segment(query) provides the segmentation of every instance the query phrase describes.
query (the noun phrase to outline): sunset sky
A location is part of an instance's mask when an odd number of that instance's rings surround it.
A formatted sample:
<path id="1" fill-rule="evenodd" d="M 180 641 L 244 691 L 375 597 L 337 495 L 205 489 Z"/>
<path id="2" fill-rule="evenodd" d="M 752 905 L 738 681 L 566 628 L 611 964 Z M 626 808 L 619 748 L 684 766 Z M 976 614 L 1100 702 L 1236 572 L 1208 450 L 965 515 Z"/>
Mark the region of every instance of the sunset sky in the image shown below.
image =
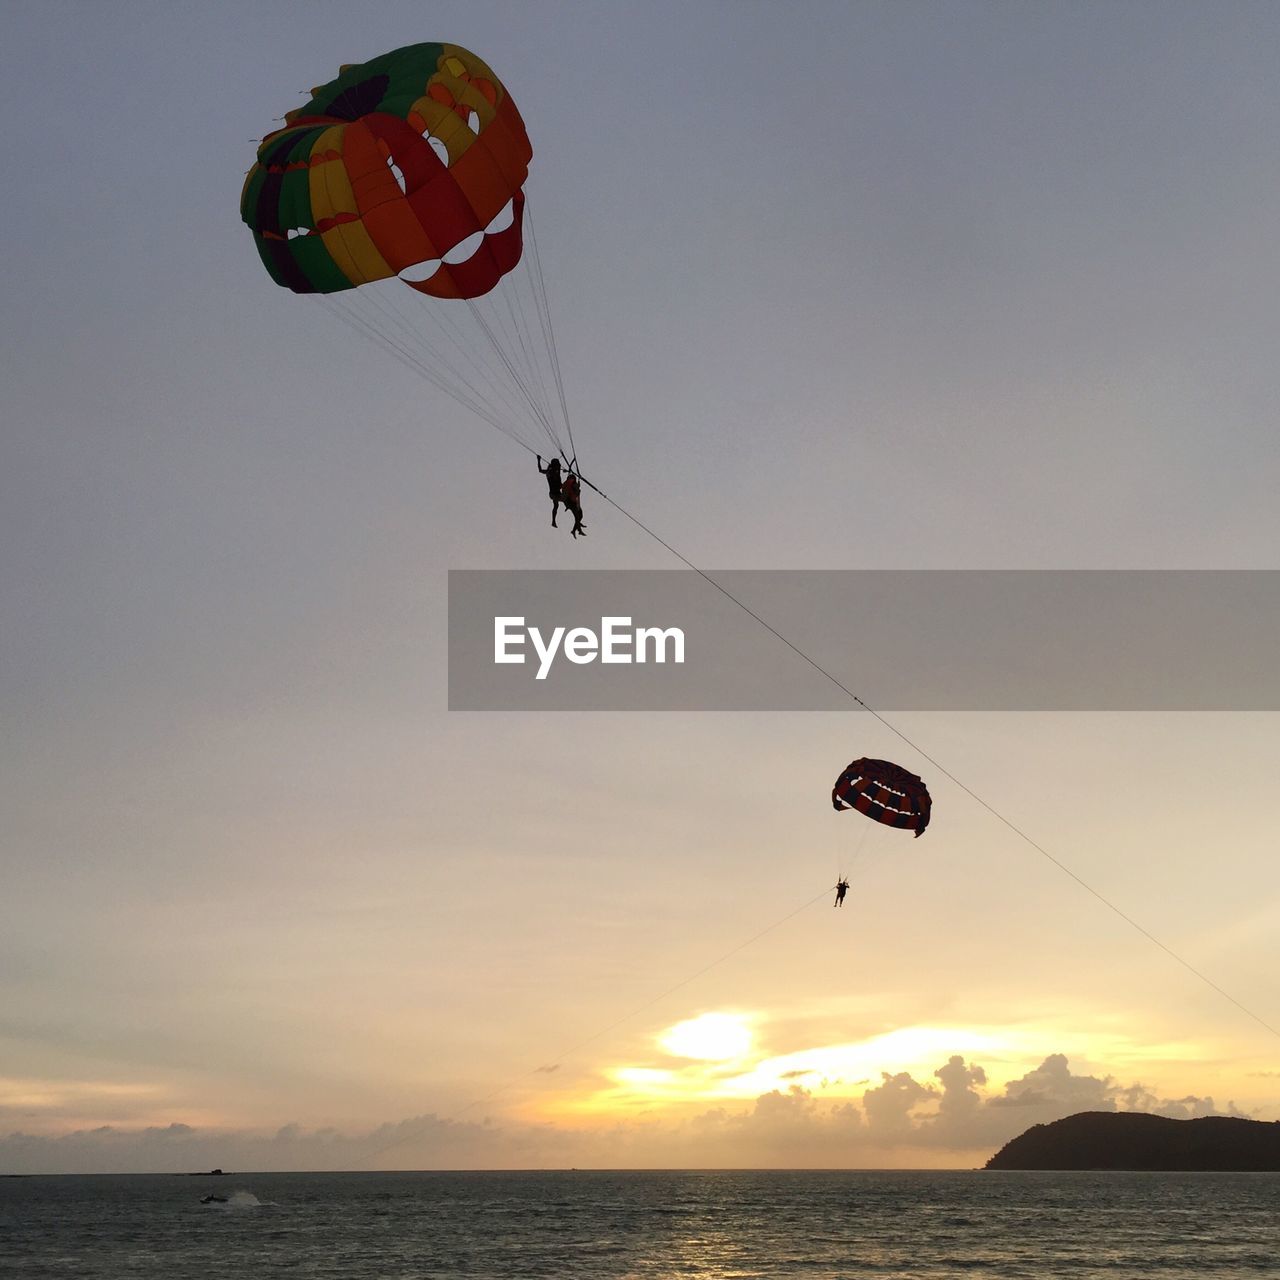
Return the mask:
<path id="1" fill-rule="evenodd" d="M 450 568 L 677 568 L 658 544 L 587 495 L 588 540 L 547 528 L 545 484 L 503 436 L 263 272 L 237 204 L 258 137 L 340 65 L 423 39 L 456 42 L 484 56 L 516 98 L 534 143 L 529 196 L 583 468 L 696 564 L 712 568 L 1274 568 L 1280 532 L 1276 335 L 1280 320 L 1280 98 L 1275 5 L 1150 3 L 472 3 L 4 5 L 0 58 L 7 273 L 0 301 L 0 1173 L 190 1169 L 728 1166 L 972 1167 L 1033 1122 L 1109 1107 L 1280 1120 L 1280 1036 L 1280 996 L 1280 820 L 1273 804 L 1280 714 L 893 712 L 891 722 L 1097 891 L 1245 1007 L 1213 991 L 863 713 L 450 713 L 446 708 L 446 574 Z M 895 759 L 930 783 L 935 818 L 921 841 L 830 809 L 835 774 L 859 755 Z M 859 679 L 854 630 L 839 676 L 878 707 Z M 840 912 L 826 890 L 844 871 L 853 885 Z"/>

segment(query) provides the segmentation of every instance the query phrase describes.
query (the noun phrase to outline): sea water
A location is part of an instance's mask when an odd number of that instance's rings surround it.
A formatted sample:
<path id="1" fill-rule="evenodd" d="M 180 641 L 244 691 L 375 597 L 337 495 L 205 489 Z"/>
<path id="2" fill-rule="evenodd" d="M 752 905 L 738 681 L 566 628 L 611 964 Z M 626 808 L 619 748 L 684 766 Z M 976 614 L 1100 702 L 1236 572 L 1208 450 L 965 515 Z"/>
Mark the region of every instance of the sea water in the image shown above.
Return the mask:
<path id="1" fill-rule="evenodd" d="M 794 1277 L 1001 1277 L 1159 1277 L 1200 1280 L 1205 1277 L 1280 1276 L 1280 1174 L 945 1172 L 552 1171 L 512 1172 L 79 1176 L 0 1178 L 0 1276 L 32 1280 L 87 1276 L 91 1280 L 290 1277 L 347 1280 L 481 1280 Z M 225 1203 L 200 1203 L 209 1193 L 227 1198 Z"/>

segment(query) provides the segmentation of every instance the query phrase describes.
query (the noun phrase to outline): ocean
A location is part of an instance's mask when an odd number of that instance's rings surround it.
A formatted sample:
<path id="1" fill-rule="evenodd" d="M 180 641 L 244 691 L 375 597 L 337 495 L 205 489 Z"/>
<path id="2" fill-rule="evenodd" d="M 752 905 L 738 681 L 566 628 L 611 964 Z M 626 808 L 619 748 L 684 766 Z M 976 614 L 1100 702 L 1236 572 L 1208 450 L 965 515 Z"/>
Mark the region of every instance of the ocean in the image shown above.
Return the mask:
<path id="1" fill-rule="evenodd" d="M 0 1178 L 0 1275 L 21 1280 L 187 1280 L 332 1277 L 336 1280 L 534 1280 L 620 1280 L 645 1277 L 735 1278 L 948 1277 L 1162 1277 L 1188 1280 L 1280 1274 L 1280 1174 L 945 1172 L 551 1171 L 521 1172 L 53 1176 Z M 225 1203 L 200 1203 L 209 1194 L 227 1197 Z"/>

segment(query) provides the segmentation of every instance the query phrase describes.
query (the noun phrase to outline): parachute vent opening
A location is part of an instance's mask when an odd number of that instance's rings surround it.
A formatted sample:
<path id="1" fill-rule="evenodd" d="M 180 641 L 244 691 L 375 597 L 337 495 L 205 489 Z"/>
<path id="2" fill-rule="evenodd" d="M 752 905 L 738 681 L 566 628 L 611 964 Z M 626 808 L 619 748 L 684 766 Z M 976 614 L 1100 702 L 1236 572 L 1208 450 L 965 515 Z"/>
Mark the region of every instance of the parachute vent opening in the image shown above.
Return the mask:
<path id="1" fill-rule="evenodd" d="M 450 265 L 459 265 L 471 259 L 484 240 L 486 235 L 485 231 L 481 230 L 466 237 L 443 255 L 443 262 Z"/>
<path id="2" fill-rule="evenodd" d="M 441 259 L 435 258 L 416 263 L 403 269 L 399 274 L 399 279 L 406 283 L 420 283 L 431 279 L 441 267 Z"/>

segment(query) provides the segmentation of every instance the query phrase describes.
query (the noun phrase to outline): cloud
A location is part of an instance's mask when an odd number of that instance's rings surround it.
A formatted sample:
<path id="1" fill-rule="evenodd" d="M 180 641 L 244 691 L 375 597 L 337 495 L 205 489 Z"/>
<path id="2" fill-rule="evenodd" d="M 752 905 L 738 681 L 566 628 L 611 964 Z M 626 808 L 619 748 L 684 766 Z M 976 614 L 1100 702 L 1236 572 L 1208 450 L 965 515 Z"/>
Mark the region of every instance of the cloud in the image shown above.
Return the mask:
<path id="1" fill-rule="evenodd" d="M 691 1116 L 657 1108 L 628 1120 L 571 1125 L 482 1118 L 464 1121 L 426 1113 L 357 1133 L 287 1123 L 270 1132 L 206 1129 L 183 1123 L 134 1129 L 105 1125 L 51 1137 L 15 1132 L 0 1138 L 0 1171 L 18 1173 L 131 1172 L 191 1172 L 216 1167 L 233 1170 L 348 1170 L 390 1168 L 447 1169 L 567 1167 L 946 1167 L 978 1163 L 1026 1128 L 1084 1110 L 1139 1110 L 1182 1119 L 1221 1114 L 1245 1116 L 1231 1101 L 1222 1112 L 1211 1097 L 1160 1098 L 1141 1084 L 1122 1085 L 1109 1075 L 1076 1075 L 1064 1054 L 1053 1053 L 1033 1069 L 990 1094 L 985 1068 L 954 1054 L 934 1070 L 932 1081 L 919 1082 L 909 1072 L 886 1073 L 856 1101 L 831 1101 L 797 1083 L 760 1093 L 750 1104 L 724 1104 Z"/>
<path id="2" fill-rule="evenodd" d="M 558 1164 L 557 1151 L 565 1147 L 567 1134 L 559 1134 L 550 1126 L 496 1126 L 487 1120 L 460 1122 L 423 1114 L 352 1135 L 333 1128 L 310 1129 L 290 1122 L 269 1133 L 198 1128 L 183 1124 L 135 1129 L 105 1125 L 53 1137 L 16 1132 L 0 1139 L 0 1168 L 5 1172 L 34 1173 L 89 1172 L 194 1172 L 216 1167 L 232 1170 L 353 1170 L 365 1168 L 467 1168 Z"/>
<path id="3" fill-rule="evenodd" d="M 860 1164 L 858 1139 L 864 1128 L 861 1110 L 856 1105 L 824 1102 L 799 1086 L 763 1094 L 747 1109 L 714 1108 L 686 1120 L 655 1116 L 586 1127 L 494 1121 L 491 1117 L 465 1123 L 424 1114 L 355 1134 L 288 1123 L 269 1133 L 205 1130 L 179 1124 L 164 1130 L 103 1127 L 54 1137 L 15 1133 L 0 1139 L 0 1171 L 20 1173 L 85 1172 L 193 1172 L 216 1167 L 232 1171 L 349 1170 L 387 1168 L 461 1169 L 555 1167 L 762 1167 L 850 1166 Z"/>
<path id="4" fill-rule="evenodd" d="M 729 1167 L 838 1167 L 858 1164 L 866 1132 L 862 1110 L 854 1104 L 826 1102 L 795 1083 L 784 1092 L 776 1089 L 759 1095 L 745 1112 L 720 1106 L 699 1114 L 690 1125 L 663 1132 L 656 1127 L 645 1138 L 654 1149 L 685 1153 L 685 1161 Z"/>
<path id="5" fill-rule="evenodd" d="M 1225 1112 L 1219 1110 L 1211 1096 L 1199 1097 L 1189 1095 L 1181 1099 L 1161 1101 L 1149 1109 L 1156 1114 L 1177 1119 L 1187 1119 L 1218 1115 L 1225 1115 L 1237 1118 L 1250 1118 L 1249 1114 L 1238 1107 L 1233 1101 L 1229 1101 Z"/>
<path id="6" fill-rule="evenodd" d="M 1220 1115 L 1248 1118 L 1248 1114 L 1229 1101 L 1225 1111 L 1218 1110 L 1213 1098 L 1190 1095 L 1177 1099 L 1163 1099 L 1140 1083 L 1121 1087 L 1113 1077 L 1078 1076 L 1071 1073 L 1066 1056 L 1052 1053 L 1038 1068 L 1006 1086 L 1004 1094 L 989 1100 L 988 1105 L 994 1107 L 1046 1107 L 1068 1114 L 1084 1110 L 1115 1111 L 1139 1111 L 1181 1119 Z"/>
<path id="7" fill-rule="evenodd" d="M 863 1106 L 869 1128 L 878 1134 L 896 1138 L 908 1134 L 912 1128 L 911 1112 L 921 1103 L 936 1097 L 938 1092 L 933 1087 L 919 1084 L 909 1073 L 901 1072 L 896 1074 L 882 1073 L 882 1084 L 864 1091 Z"/>
<path id="8" fill-rule="evenodd" d="M 954 1054 L 945 1065 L 935 1070 L 934 1075 L 943 1083 L 943 1092 L 938 1115 L 962 1117 L 970 1114 L 982 1104 L 982 1100 L 975 1086 L 986 1085 L 987 1079 L 983 1067 L 966 1065 L 963 1057 Z"/>
<path id="9" fill-rule="evenodd" d="M 1067 1109 L 1064 1114 L 1080 1111 L 1099 1110 L 1116 1110 L 1118 1089 L 1111 1077 L 1076 1076 L 1071 1073 L 1066 1055 L 1056 1053 L 1048 1056 L 1040 1066 L 1019 1079 L 1007 1083 L 1003 1094 L 989 1100 L 988 1106 L 1001 1107 Z"/>
<path id="10" fill-rule="evenodd" d="M 996 1148 L 1034 1124 L 1048 1123 L 1082 1111 L 1139 1111 L 1182 1119 L 1222 1114 L 1248 1118 L 1232 1101 L 1223 1112 L 1210 1097 L 1187 1096 L 1179 1099 L 1163 1099 L 1140 1083 L 1121 1085 L 1113 1076 L 1075 1075 L 1064 1053 L 1049 1054 L 1038 1067 L 1005 1084 L 1001 1092 L 985 1097 L 979 1089 L 987 1084 L 986 1070 L 955 1055 L 933 1073 L 942 1085 L 941 1095 L 934 1087 L 919 1084 L 907 1073 L 885 1078 L 885 1085 L 863 1095 L 869 1123 L 891 1127 L 898 1141 L 928 1147 L 942 1146 L 958 1150 Z"/>

